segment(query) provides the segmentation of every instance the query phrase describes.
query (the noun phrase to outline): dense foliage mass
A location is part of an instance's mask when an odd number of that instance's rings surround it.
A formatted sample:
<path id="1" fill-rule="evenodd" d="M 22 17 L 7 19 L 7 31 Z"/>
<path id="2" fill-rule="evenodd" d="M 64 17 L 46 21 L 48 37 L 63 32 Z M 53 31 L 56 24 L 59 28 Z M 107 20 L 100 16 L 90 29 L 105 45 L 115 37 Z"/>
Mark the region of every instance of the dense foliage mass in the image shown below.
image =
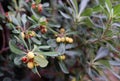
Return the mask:
<path id="1" fill-rule="evenodd" d="M 2 44 L 0 54 L 2 55 L 0 56 L 1 62 L 1 66 L 0 70 L 1 72 L 0 76 L 2 77 L 3 81 L 32 81 L 37 81 L 37 79 L 41 81 L 46 81 L 44 80 L 51 81 L 110 81 L 108 80 L 115 81 L 119 81 L 120 77 L 119 74 L 120 58 L 120 22 L 119 24 L 120 18 L 120 4 L 119 0 L 47 0 L 49 1 L 43 0 L 11 0 L 10 4 L 8 7 L 9 12 L 4 12 L 4 10 L 0 5 L 0 30 L 2 33 Z"/>

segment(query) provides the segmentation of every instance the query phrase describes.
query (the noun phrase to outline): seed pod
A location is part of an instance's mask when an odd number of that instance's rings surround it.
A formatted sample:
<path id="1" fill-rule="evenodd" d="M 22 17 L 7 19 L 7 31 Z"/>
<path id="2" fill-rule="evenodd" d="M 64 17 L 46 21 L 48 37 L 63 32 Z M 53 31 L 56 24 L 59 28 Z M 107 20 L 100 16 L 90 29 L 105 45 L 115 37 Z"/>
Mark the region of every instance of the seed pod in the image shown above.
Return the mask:
<path id="1" fill-rule="evenodd" d="M 65 33 L 65 29 L 63 28 L 61 28 L 60 31 L 60 33 Z"/>
<path id="2" fill-rule="evenodd" d="M 65 60 L 66 58 L 66 56 L 64 55 L 58 56 L 58 59 L 61 60 Z"/>
<path id="3" fill-rule="evenodd" d="M 32 3 L 31 7 L 33 8 L 31 9 L 35 9 L 36 7 L 36 3 Z"/>
<path id="4" fill-rule="evenodd" d="M 27 57 L 30 59 L 34 58 L 34 56 L 35 56 L 33 52 L 28 52 Z"/>
<path id="5" fill-rule="evenodd" d="M 33 62 L 29 62 L 28 61 L 27 66 L 29 69 L 33 69 L 34 67 L 34 63 Z"/>
<path id="6" fill-rule="evenodd" d="M 46 27 L 42 25 L 38 28 L 41 30 L 46 28 Z"/>
<path id="7" fill-rule="evenodd" d="M 25 38 L 25 36 L 24 32 L 21 32 L 20 34 L 23 39 Z"/>
<path id="8" fill-rule="evenodd" d="M 61 42 L 61 38 L 59 37 L 57 37 L 56 40 L 56 42 L 59 42 L 57 43 Z"/>
<path id="9" fill-rule="evenodd" d="M 69 37 L 65 37 L 65 41 L 68 42 L 69 42 L 70 37 L 69 39 Z"/>
<path id="10" fill-rule="evenodd" d="M 42 29 L 41 28 L 41 33 L 44 34 L 48 31 L 47 30 L 46 28 Z"/>
<path id="11" fill-rule="evenodd" d="M 65 38 L 63 36 L 61 39 L 61 42 L 65 42 Z"/>
<path id="12" fill-rule="evenodd" d="M 25 56 L 23 57 L 22 57 L 21 61 L 22 59 L 22 62 L 26 63 L 28 60 L 29 59 Z"/>
<path id="13" fill-rule="evenodd" d="M 38 11 L 41 12 L 42 12 L 43 9 L 42 4 L 38 4 Z"/>
<path id="14" fill-rule="evenodd" d="M 34 31 L 31 31 L 31 34 L 33 37 L 37 35 L 36 34 Z"/>
<path id="15" fill-rule="evenodd" d="M 71 38 L 70 37 L 68 42 L 70 43 L 73 43 L 73 39 Z"/>

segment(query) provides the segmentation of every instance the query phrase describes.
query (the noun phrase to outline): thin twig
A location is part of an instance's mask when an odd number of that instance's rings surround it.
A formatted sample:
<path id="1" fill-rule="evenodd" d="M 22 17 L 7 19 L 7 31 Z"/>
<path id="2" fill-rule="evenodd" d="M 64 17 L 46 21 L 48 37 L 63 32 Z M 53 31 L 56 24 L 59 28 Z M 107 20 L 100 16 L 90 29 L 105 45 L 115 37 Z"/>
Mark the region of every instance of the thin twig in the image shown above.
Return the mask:
<path id="1" fill-rule="evenodd" d="M 0 54 L 1 54 L 5 51 L 9 50 L 9 47 L 5 47 L 7 48 L 2 48 L 4 49 L 0 50 Z"/>
<path id="2" fill-rule="evenodd" d="M 0 11 L 3 16 L 5 13 L 2 6 L 1 1 L 0 4 Z"/>
<path id="3" fill-rule="evenodd" d="M 5 37 L 4 30 L 2 30 L 2 37 L 3 39 L 2 42 L 3 40 L 2 49 L 5 47 Z"/>

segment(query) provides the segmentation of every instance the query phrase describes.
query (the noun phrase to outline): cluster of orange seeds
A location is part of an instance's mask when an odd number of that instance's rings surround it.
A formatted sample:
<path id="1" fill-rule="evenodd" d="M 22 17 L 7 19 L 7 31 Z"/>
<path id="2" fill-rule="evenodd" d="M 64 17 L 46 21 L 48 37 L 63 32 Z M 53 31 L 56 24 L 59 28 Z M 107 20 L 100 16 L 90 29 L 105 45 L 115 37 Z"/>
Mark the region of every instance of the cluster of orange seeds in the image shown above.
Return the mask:
<path id="1" fill-rule="evenodd" d="M 32 52 L 28 52 L 27 55 L 22 57 L 21 59 L 23 63 L 27 63 L 27 67 L 30 69 L 32 69 L 36 66 L 37 66 L 39 65 L 35 62 L 34 61 L 35 54 Z M 42 59 L 43 58 L 45 57 L 41 55 Z"/>
<path id="2" fill-rule="evenodd" d="M 73 39 L 69 37 L 57 37 L 56 40 L 56 42 L 60 43 L 61 42 L 73 43 Z"/>
<path id="3" fill-rule="evenodd" d="M 48 31 L 47 30 L 46 26 L 43 26 L 43 25 L 39 27 L 41 33 L 44 34 Z"/>
<path id="4" fill-rule="evenodd" d="M 42 12 L 43 8 L 42 4 L 36 4 L 35 2 L 33 3 L 32 3 L 31 7 L 33 8 L 31 9 L 36 9 L 36 7 L 38 11 L 41 12 Z"/>
<path id="5" fill-rule="evenodd" d="M 56 39 L 57 44 L 58 43 L 63 42 L 64 43 L 65 42 L 69 43 L 73 43 L 73 39 L 70 37 L 64 36 L 65 32 L 65 30 L 66 29 L 62 28 L 60 30 L 60 35 L 61 35 L 63 36 L 58 36 Z"/>
<path id="6" fill-rule="evenodd" d="M 20 33 L 22 37 L 22 38 L 26 38 L 26 39 L 36 36 L 36 33 L 33 31 L 29 31 L 25 33 L 23 32 Z"/>
<path id="7" fill-rule="evenodd" d="M 65 55 L 61 55 L 57 57 L 59 61 L 60 60 L 65 60 L 66 58 L 66 56 Z"/>

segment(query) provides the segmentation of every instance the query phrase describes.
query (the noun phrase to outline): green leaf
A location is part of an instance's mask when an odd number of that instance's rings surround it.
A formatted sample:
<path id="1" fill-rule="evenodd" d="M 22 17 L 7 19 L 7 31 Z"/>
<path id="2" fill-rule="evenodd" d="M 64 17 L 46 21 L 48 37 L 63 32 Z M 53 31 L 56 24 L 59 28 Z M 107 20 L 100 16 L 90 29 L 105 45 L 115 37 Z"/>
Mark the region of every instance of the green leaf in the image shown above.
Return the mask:
<path id="1" fill-rule="evenodd" d="M 66 33 L 66 35 L 75 35 L 79 33 L 76 31 L 72 32 Z"/>
<path id="2" fill-rule="evenodd" d="M 57 45 L 56 41 L 53 39 L 49 39 L 47 42 L 48 45 L 52 47 L 56 47 Z"/>
<path id="3" fill-rule="evenodd" d="M 53 27 L 60 28 L 62 26 L 59 24 L 48 23 L 48 26 Z"/>
<path id="4" fill-rule="evenodd" d="M 5 19 L 5 16 L 0 13 L 0 18 Z"/>
<path id="5" fill-rule="evenodd" d="M 11 23 L 7 23 L 6 26 L 10 29 L 12 30 L 13 28 L 15 31 L 15 26 Z"/>
<path id="6" fill-rule="evenodd" d="M 58 52 L 41 52 L 41 54 L 48 56 L 57 56 L 61 54 Z"/>
<path id="7" fill-rule="evenodd" d="M 90 16 L 92 14 L 93 10 L 92 8 L 89 8 L 85 9 L 81 15 L 84 16 Z"/>
<path id="8" fill-rule="evenodd" d="M 42 6 L 45 7 L 49 7 L 49 3 L 45 2 L 47 3 L 43 3 Z"/>
<path id="9" fill-rule="evenodd" d="M 19 34 L 20 32 L 18 30 L 14 29 L 12 32 L 16 34 Z"/>
<path id="10" fill-rule="evenodd" d="M 40 45 L 41 45 L 41 41 L 36 38 L 32 37 L 31 39 L 35 44 Z"/>
<path id="11" fill-rule="evenodd" d="M 0 30 L 3 30 L 2 26 L 0 24 Z"/>
<path id="12" fill-rule="evenodd" d="M 58 52 L 62 54 L 66 53 L 65 52 L 65 44 L 63 43 L 61 43 L 57 49 L 57 53 Z"/>
<path id="13" fill-rule="evenodd" d="M 105 3 L 108 7 L 110 11 L 112 9 L 112 5 L 111 0 L 105 0 Z"/>
<path id="14" fill-rule="evenodd" d="M 23 14 L 21 20 L 22 18 L 22 22 L 24 26 L 25 26 L 25 25 L 27 21 L 26 14 Z"/>
<path id="15" fill-rule="evenodd" d="M 70 56 L 73 57 L 77 55 L 77 56 L 81 56 L 81 54 L 82 56 L 81 51 L 77 50 L 68 50 L 70 51 L 66 51 L 65 54 Z"/>
<path id="16" fill-rule="evenodd" d="M 36 52 L 34 53 L 41 54 L 47 56 L 57 56 L 61 54 L 58 52 L 43 52 L 38 49 L 37 49 L 33 51 Z"/>
<path id="17" fill-rule="evenodd" d="M 19 37 L 22 42 L 27 49 L 28 51 L 28 46 L 26 42 L 22 36 L 20 34 Z"/>
<path id="18" fill-rule="evenodd" d="M 94 61 L 98 60 L 105 57 L 109 54 L 109 49 L 104 47 L 100 47 L 100 49 L 99 49 L 95 58 Z"/>
<path id="19" fill-rule="evenodd" d="M 12 21 L 15 25 L 20 26 L 20 25 L 17 19 L 12 15 L 9 16 Z"/>
<path id="20" fill-rule="evenodd" d="M 104 59 L 98 61 L 98 62 L 107 67 L 110 68 L 110 64 L 108 60 L 102 60 Z"/>
<path id="21" fill-rule="evenodd" d="M 37 48 L 42 49 L 48 49 L 52 46 L 40 46 Z"/>
<path id="22" fill-rule="evenodd" d="M 90 0 L 82 0 L 80 5 L 79 6 L 79 18 L 80 16 L 86 7 L 89 1 Z"/>
<path id="23" fill-rule="evenodd" d="M 36 4 L 39 4 L 41 1 L 42 0 L 35 0 Z"/>
<path id="24" fill-rule="evenodd" d="M 114 17 L 119 16 L 120 16 L 120 4 L 117 5 L 113 7 L 114 11 Z"/>
<path id="25" fill-rule="evenodd" d="M 67 68 L 63 62 L 61 61 L 58 62 L 61 69 L 64 73 L 68 74 L 69 72 Z"/>
<path id="26" fill-rule="evenodd" d="M 96 6 L 92 8 L 94 12 L 98 12 L 102 11 L 101 5 L 97 5 L 99 6 Z"/>
<path id="27" fill-rule="evenodd" d="M 31 21 L 32 22 L 37 24 L 31 17 L 27 16 L 27 19 Z"/>
<path id="28" fill-rule="evenodd" d="M 76 0 L 69 0 L 71 3 L 74 10 L 77 15 L 78 12 L 78 4 Z"/>
<path id="29" fill-rule="evenodd" d="M 14 53 L 19 55 L 24 54 L 26 53 L 22 51 L 23 50 L 18 49 L 16 45 L 11 41 L 13 40 L 10 40 L 9 43 L 10 50 Z"/>
<path id="30" fill-rule="evenodd" d="M 118 53 L 120 52 L 114 47 L 114 46 L 109 43 L 107 43 L 108 48 L 112 51 Z"/>
<path id="31" fill-rule="evenodd" d="M 33 73 L 37 73 L 40 78 L 41 76 L 38 71 L 37 68 L 37 67 L 33 68 L 32 71 Z"/>
<path id="32" fill-rule="evenodd" d="M 83 24 L 87 24 L 89 27 L 92 27 L 94 24 L 92 20 L 91 21 L 90 17 L 86 17 L 84 20 L 85 23 Z"/>
<path id="33" fill-rule="evenodd" d="M 14 63 L 15 65 L 19 65 L 23 62 L 21 62 L 21 57 L 15 57 L 14 59 Z"/>
<path id="34" fill-rule="evenodd" d="M 65 49 L 70 49 L 74 48 L 78 46 L 77 44 L 67 44 L 65 47 Z"/>
<path id="35" fill-rule="evenodd" d="M 120 66 L 120 62 L 118 61 L 109 61 L 110 64 L 114 66 L 118 66 L 119 67 Z"/>
<path id="36" fill-rule="evenodd" d="M 41 25 L 39 24 L 35 24 L 31 26 L 27 29 L 31 29 L 36 28 Z"/>
<path id="37" fill-rule="evenodd" d="M 39 16 L 35 13 L 33 9 L 31 7 L 31 11 L 33 15 L 33 17 L 36 19 L 34 20 L 39 20 Z"/>
<path id="38" fill-rule="evenodd" d="M 38 55 L 39 56 L 35 56 L 34 60 L 38 65 L 39 63 L 40 67 L 46 67 L 48 64 L 48 62 L 45 58 L 41 57 Z"/>
<path id="39" fill-rule="evenodd" d="M 69 19 L 71 18 L 69 15 L 59 10 L 60 13 L 64 18 Z"/>

